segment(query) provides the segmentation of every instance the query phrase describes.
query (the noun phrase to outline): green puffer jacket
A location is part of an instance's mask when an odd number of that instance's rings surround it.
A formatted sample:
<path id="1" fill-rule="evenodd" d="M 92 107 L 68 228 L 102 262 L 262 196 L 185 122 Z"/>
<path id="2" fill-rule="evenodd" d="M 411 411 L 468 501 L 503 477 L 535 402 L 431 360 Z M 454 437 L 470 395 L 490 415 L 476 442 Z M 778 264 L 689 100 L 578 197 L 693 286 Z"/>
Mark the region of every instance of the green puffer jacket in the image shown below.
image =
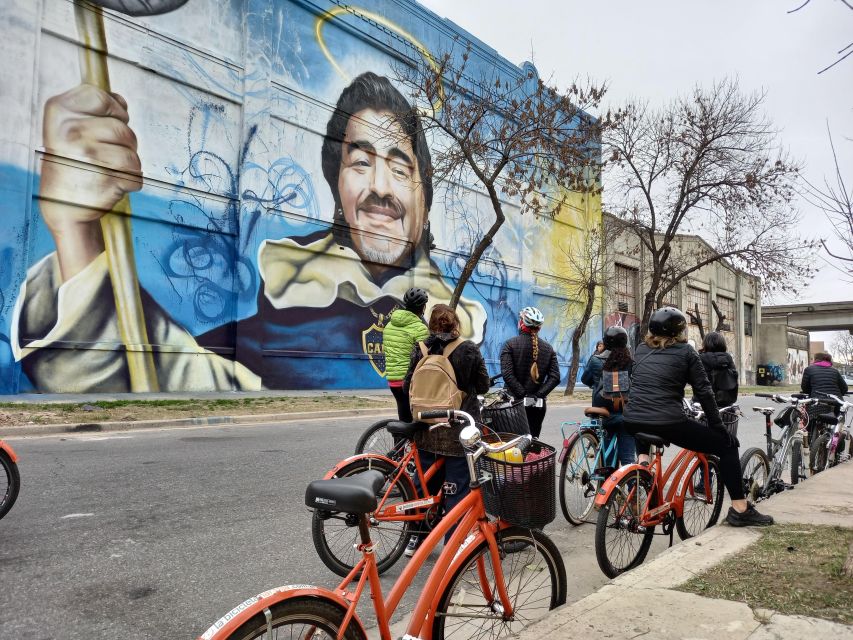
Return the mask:
<path id="1" fill-rule="evenodd" d="M 420 317 L 405 309 L 398 309 L 392 313 L 389 321 L 383 331 L 383 345 L 386 368 L 386 378 L 389 382 L 403 380 L 408 370 L 412 349 L 415 343 L 425 340 L 429 334 L 428 329 Z"/>

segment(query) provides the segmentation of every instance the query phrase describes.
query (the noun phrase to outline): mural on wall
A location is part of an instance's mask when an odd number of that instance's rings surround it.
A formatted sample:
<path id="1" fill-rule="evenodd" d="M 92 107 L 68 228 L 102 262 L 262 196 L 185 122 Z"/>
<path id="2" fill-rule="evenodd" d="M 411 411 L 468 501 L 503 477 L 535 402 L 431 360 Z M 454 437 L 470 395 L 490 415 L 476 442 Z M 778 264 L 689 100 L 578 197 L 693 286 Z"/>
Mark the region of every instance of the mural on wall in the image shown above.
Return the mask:
<path id="1" fill-rule="evenodd" d="M 408 99 L 394 81 L 391 50 L 417 56 L 449 44 L 445 33 L 431 28 L 416 5 L 345 7 L 329 2 L 324 13 L 295 0 L 179 0 L 140 4 L 169 14 L 141 17 L 156 35 L 138 44 L 126 19 L 105 11 L 104 23 L 112 84 L 73 81 L 81 75 L 72 2 L 45 0 L 38 76 L 32 80 L 39 113 L 19 116 L 39 148 L 34 176 L 4 160 L 0 171 L 33 194 L 31 203 L 8 217 L 13 223 L 0 239 L 0 255 L 9 267 L 0 278 L 0 363 L 5 391 L 83 391 L 346 388 L 384 385 L 383 324 L 411 285 L 428 289 L 431 304 L 448 301 L 460 268 L 460 252 L 482 232 L 487 207 L 478 208 L 476 192 L 454 202 L 446 186 L 432 183 L 432 142 L 419 128 Z M 528 225 L 560 222 L 522 219 L 512 215 L 475 273 L 458 307 L 464 335 L 480 344 L 489 362 L 496 364 L 501 343 L 515 332 L 516 311 L 534 297 L 533 287 L 521 277 Z M 553 320 L 543 333 L 566 363 L 571 334 L 556 303 L 548 305 Z M 140 370 L 148 368 L 149 387 L 139 385 L 133 354 L 141 354 Z M 113 217 L 133 223 L 115 236 L 106 222 Z M 24 0 L 16 0 L 11 9 L 33 12 Z"/>
<path id="2" fill-rule="evenodd" d="M 790 347 L 787 349 L 786 370 L 786 376 L 788 384 L 800 384 L 802 380 L 802 376 L 805 369 L 808 365 L 808 352 Z"/>

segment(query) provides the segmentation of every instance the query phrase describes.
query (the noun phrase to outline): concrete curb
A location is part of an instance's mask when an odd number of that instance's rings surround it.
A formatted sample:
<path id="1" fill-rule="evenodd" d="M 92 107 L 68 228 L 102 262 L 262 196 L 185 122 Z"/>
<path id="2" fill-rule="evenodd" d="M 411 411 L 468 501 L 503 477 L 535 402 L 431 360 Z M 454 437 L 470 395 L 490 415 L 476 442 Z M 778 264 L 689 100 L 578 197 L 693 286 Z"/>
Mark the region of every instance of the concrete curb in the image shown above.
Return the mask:
<path id="1" fill-rule="evenodd" d="M 23 425 L 0 428 L 0 438 L 12 438 L 20 436 L 39 436 L 110 432 L 120 432 L 145 429 L 190 427 L 195 426 L 245 425 L 269 422 L 291 422 L 300 420 L 349 417 L 373 415 L 380 419 L 397 415 L 390 410 L 386 411 L 371 408 L 365 409 L 327 410 L 323 411 L 282 413 L 274 414 L 256 414 L 240 416 L 222 416 L 136 421 L 121 421 L 73 424 Z"/>
<path id="2" fill-rule="evenodd" d="M 32 425 L 11 425 L 0 428 L 0 438 L 12 438 L 16 437 L 62 435 L 85 433 L 120 432 L 144 429 L 213 426 L 232 424 L 236 425 L 241 424 L 245 425 L 269 422 L 291 422 L 301 420 L 375 415 L 379 419 L 396 416 L 393 407 L 377 407 L 373 408 L 309 411 L 268 414 L 254 414 L 239 416 L 217 416 L 136 421 L 118 421 L 66 424 Z M 550 407 L 587 406 L 586 401 L 556 401 L 548 403 Z"/>
<path id="3" fill-rule="evenodd" d="M 514 636 L 520 640 L 532 640 L 547 637 L 569 637 L 580 632 L 586 640 L 644 637 L 660 639 L 757 640 L 816 637 L 836 639 L 853 638 L 853 627 L 816 618 L 789 615 L 759 608 L 753 609 L 742 602 L 713 599 L 672 590 L 692 577 L 705 571 L 746 547 L 760 537 L 761 529 L 737 528 L 722 524 L 711 528 L 696 537 L 673 546 L 651 561 L 616 578 L 585 598 L 555 610 Z M 853 509 L 853 464 L 847 463 L 825 471 L 788 491 L 761 503 L 760 510 L 773 516 L 780 522 L 851 526 L 850 515 Z"/>

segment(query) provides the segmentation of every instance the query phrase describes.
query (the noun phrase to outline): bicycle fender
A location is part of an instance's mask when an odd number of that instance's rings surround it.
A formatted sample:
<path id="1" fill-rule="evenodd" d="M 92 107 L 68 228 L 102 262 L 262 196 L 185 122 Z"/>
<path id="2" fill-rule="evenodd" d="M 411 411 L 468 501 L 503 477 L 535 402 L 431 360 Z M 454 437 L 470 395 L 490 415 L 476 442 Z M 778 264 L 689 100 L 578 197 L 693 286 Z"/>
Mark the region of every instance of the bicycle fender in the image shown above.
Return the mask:
<path id="1" fill-rule="evenodd" d="M 18 463 L 18 457 L 10 445 L 0 439 L 0 449 L 7 453 L 9 457 L 13 463 Z"/>
<path id="2" fill-rule="evenodd" d="M 359 454 L 348 457 L 339 462 L 323 476 L 323 479 L 330 479 L 337 476 L 338 472 L 343 468 L 356 461 L 367 459 L 380 460 L 396 467 L 398 463 L 395 462 L 389 458 L 380 454 L 375 454 L 367 453 L 365 454 Z"/>
<path id="3" fill-rule="evenodd" d="M 214 640 L 225 639 L 241 625 L 256 615 L 281 602 L 293 599 L 308 599 L 325 600 L 339 608 L 345 613 L 349 606 L 349 602 L 342 596 L 328 589 L 304 584 L 282 586 L 265 591 L 250 598 L 238 605 L 210 626 L 197 640 Z M 349 624 L 357 624 L 362 635 L 366 637 L 364 628 L 356 613 Z"/>
<path id="4" fill-rule="evenodd" d="M 596 509 L 599 509 L 605 505 L 611 493 L 618 483 L 626 476 L 635 471 L 641 471 L 646 474 L 650 474 L 649 467 L 638 464 L 631 464 L 619 468 L 606 479 L 596 493 L 596 497 L 594 503 Z"/>

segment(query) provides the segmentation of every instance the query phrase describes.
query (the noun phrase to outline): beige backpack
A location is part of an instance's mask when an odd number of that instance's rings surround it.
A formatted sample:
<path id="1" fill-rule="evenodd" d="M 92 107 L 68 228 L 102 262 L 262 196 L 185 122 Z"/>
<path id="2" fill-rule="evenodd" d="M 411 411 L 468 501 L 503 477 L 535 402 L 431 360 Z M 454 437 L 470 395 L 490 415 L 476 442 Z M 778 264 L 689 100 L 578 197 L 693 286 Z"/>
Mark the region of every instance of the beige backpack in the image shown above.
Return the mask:
<path id="1" fill-rule="evenodd" d="M 418 342 L 422 357 L 416 366 L 412 376 L 409 389 L 410 403 L 413 417 L 417 420 L 418 412 L 433 410 L 452 409 L 460 409 L 464 395 L 457 385 L 456 376 L 449 358 L 451 354 L 462 342 L 462 338 L 457 338 L 444 347 L 442 354 L 429 354 L 424 342 Z M 443 419 L 430 419 L 423 422 L 436 423 L 444 421 Z"/>

